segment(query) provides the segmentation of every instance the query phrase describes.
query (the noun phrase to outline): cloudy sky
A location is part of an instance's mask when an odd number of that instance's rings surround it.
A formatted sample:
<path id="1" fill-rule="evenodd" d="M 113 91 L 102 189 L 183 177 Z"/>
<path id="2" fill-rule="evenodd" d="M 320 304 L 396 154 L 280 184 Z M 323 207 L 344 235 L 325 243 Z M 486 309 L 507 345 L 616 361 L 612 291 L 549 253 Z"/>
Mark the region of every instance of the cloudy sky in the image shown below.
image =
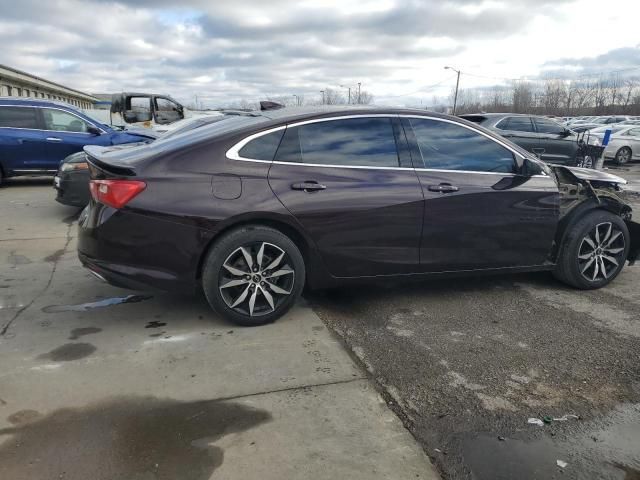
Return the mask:
<path id="1" fill-rule="evenodd" d="M 208 106 L 215 106 L 243 98 L 253 100 L 282 95 L 304 95 L 307 100 L 320 96 L 320 89 L 358 84 L 374 95 L 377 103 L 396 104 L 429 103 L 434 95 L 446 95 L 455 83 L 455 74 L 443 67 L 448 64 L 462 70 L 461 87 L 501 84 L 508 78 L 532 78 L 538 76 L 594 75 L 604 71 L 640 74 L 640 38 L 635 20 L 640 16 L 639 0 L 487 0 L 293 0 L 126 0 L 116 1 L 94 0 L 0 0 L 0 62 L 87 92 L 108 92 L 138 90 L 169 94 L 188 104 L 196 96 Z"/>

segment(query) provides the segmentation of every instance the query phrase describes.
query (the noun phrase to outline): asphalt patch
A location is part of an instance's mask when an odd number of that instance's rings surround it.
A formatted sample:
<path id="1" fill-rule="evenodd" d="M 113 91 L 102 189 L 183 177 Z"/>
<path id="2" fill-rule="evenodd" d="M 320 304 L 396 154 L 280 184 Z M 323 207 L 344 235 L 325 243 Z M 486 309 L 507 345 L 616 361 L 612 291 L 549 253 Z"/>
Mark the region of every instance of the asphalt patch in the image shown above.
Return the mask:
<path id="1" fill-rule="evenodd" d="M 48 360 L 56 362 L 67 361 L 72 361 L 84 358 L 92 354 L 96 351 L 96 347 L 94 345 L 87 343 L 68 343 L 39 356 L 36 358 L 43 360 Z"/>
<path id="2" fill-rule="evenodd" d="M 137 480 L 208 480 L 224 459 L 224 450 L 212 444 L 227 434 L 249 430 L 271 419 L 269 412 L 226 401 L 203 401 L 187 402 L 149 397 L 125 397 L 107 400 L 80 408 L 61 409 L 22 425 L 0 429 L 0 437 L 5 439 L 0 446 L 0 478 L 15 480 L 41 480 L 62 478 L 66 480 L 112 480 L 116 479 Z"/>

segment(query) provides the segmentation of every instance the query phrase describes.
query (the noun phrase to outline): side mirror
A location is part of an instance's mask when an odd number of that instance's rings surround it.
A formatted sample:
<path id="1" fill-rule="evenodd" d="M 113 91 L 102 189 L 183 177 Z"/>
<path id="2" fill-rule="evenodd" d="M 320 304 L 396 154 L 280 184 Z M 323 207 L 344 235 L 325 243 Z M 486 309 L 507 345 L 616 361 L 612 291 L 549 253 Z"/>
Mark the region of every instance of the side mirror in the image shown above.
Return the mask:
<path id="1" fill-rule="evenodd" d="M 566 138 L 567 137 L 571 135 L 572 135 L 572 131 L 568 129 L 564 129 L 560 134 L 561 136 Z"/>
<path id="2" fill-rule="evenodd" d="M 539 163 L 528 158 L 525 158 L 524 163 L 523 169 L 523 173 L 527 176 L 539 175 L 543 173 L 543 169 Z"/>
<path id="3" fill-rule="evenodd" d="M 88 127 L 87 125 L 87 133 L 89 133 L 95 135 L 101 135 L 102 133 L 102 131 L 100 129 L 93 125 L 89 125 Z"/>

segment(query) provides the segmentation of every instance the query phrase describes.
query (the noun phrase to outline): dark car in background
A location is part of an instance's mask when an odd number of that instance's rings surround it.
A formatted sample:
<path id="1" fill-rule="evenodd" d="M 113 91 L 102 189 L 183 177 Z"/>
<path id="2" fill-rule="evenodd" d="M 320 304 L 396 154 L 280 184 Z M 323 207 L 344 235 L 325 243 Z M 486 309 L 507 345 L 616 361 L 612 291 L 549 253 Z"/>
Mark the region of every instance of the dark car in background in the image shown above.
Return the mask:
<path id="1" fill-rule="evenodd" d="M 575 166 L 579 163 L 577 156 L 579 149 L 578 134 L 548 117 L 522 114 L 500 113 L 463 114 L 460 117 L 478 124 L 493 131 L 535 155 L 542 160 L 549 163 Z"/>
<path id="2" fill-rule="evenodd" d="M 243 325 L 259 325 L 273 321 L 290 309 L 306 283 L 315 289 L 353 281 L 458 274 L 551 270 L 563 281 L 582 290 L 607 286 L 638 253 L 639 225 L 631 220 L 631 207 L 622 200 L 624 179 L 600 171 L 548 165 L 496 134 L 464 119 L 418 110 L 370 108 L 324 110 L 276 110 L 250 116 L 231 117 L 190 132 L 130 148 L 86 146 L 92 198 L 79 220 L 78 254 L 82 263 L 99 277 L 119 286 L 141 289 L 152 287 L 173 291 L 203 291 L 211 306 L 226 318 Z"/>
<path id="3" fill-rule="evenodd" d="M 81 151 L 66 157 L 59 165 L 57 173 L 54 178 L 54 187 L 56 191 L 56 200 L 60 203 L 67 205 L 82 207 L 88 204 L 90 198 L 88 165 L 85 152 Z M 160 137 L 165 138 L 183 133 L 221 120 L 225 117 L 221 115 L 205 115 L 182 121 L 184 124 L 170 131 L 163 133 L 148 129 L 141 130 L 137 129 L 133 131 L 145 136 L 142 140 L 148 143 Z M 136 143 L 126 144 L 126 147 L 135 146 Z"/>
<path id="4" fill-rule="evenodd" d="M 104 146 L 138 142 L 148 137 L 140 135 L 116 130 L 89 117 L 79 110 L 68 104 L 39 99 L 4 97 L 0 99 L 0 183 L 6 177 L 25 175 L 51 175 L 56 173 L 60 162 L 69 155 L 81 151 L 85 145 L 100 145 Z"/>

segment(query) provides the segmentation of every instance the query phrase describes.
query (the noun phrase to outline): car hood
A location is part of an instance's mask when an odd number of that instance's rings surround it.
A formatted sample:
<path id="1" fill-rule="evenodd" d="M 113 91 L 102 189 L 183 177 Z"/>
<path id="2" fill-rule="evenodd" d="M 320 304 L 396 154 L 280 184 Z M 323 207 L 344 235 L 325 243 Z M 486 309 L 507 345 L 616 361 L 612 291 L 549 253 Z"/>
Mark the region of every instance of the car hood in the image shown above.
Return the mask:
<path id="1" fill-rule="evenodd" d="M 568 171 L 580 180 L 605 182 L 617 184 L 627 184 L 627 180 L 612 174 L 599 170 L 576 167 L 572 167 L 557 165 L 553 165 L 552 168 L 557 169 L 563 169 Z"/>

